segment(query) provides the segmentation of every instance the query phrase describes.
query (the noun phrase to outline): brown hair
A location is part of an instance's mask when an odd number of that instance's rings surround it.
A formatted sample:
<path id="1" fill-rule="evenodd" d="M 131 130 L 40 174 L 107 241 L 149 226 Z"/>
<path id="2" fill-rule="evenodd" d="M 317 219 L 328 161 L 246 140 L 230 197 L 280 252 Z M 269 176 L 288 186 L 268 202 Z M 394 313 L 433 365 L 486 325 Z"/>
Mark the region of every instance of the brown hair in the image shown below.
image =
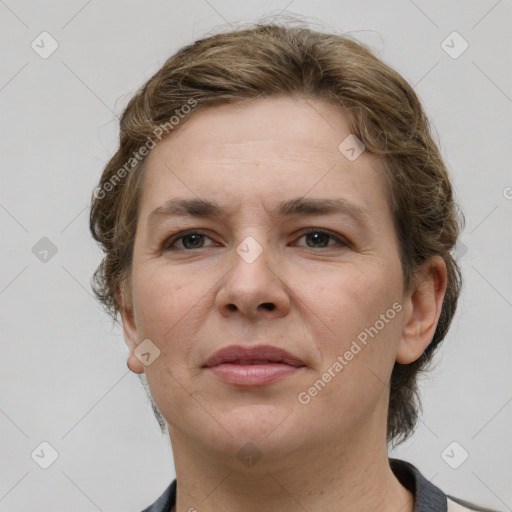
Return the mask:
<path id="1" fill-rule="evenodd" d="M 89 229 L 106 254 L 93 277 L 93 290 L 115 321 L 120 310 L 120 292 L 123 288 L 131 303 L 129 280 L 146 150 L 141 149 L 154 147 L 155 140 L 184 121 L 194 105 L 195 112 L 213 105 L 251 100 L 258 97 L 285 94 L 325 100 L 343 110 L 355 135 L 364 143 L 366 150 L 382 156 L 389 199 L 398 240 L 404 279 L 404 289 L 408 289 L 420 264 L 439 254 L 447 265 L 448 283 L 440 318 L 432 341 L 418 360 L 406 366 L 396 363 L 392 373 L 386 438 L 395 445 L 407 439 L 413 432 L 421 406 L 417 385 L 417 373 L 426 369 L 436 348 L 445 337 L 455 311 L 462 283 L 460 269 L 451 254 L 465 219 L 455 202 L 447 170 L 432 136 L 429 122 L 413 89 L 398 73 L 373 54 L 370 49 L 350 36 L 318 32 L 305 27 L 290 27 L 269 23 L 206 37 L 179 50 L 139 89 L 129 102 L 120 119 L 120 146 L 106 166 L 92 198 Z M 153 409 L 163 430 L 165 423 L 153 402 Z"/>

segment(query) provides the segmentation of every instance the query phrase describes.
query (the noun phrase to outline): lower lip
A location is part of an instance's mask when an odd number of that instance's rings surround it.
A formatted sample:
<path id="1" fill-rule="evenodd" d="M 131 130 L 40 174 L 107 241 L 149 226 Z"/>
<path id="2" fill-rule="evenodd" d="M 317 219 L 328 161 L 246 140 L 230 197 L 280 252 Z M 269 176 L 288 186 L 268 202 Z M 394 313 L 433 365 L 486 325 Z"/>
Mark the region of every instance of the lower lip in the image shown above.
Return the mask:
<path id="1" fill-rule="evenodd" d="M 242 386 L 258 386 L 270 384 L 292 374 L 302 368 L 280 363 L 271 363 L 255 365 L 241 365 L 224 363 L 208 369 L 221 379 L 229 383 Z"/>

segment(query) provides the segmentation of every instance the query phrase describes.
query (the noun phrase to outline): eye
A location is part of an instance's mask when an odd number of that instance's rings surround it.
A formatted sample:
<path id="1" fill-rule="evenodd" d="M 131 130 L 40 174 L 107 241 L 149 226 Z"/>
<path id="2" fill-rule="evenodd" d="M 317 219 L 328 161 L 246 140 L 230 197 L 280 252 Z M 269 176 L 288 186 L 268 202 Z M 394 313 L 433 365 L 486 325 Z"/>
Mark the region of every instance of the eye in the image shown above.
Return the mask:
<path id="1" fill-rule="evenodd" d="M 188 250 L 204 248 L 204 238 L 212 240 L 209 236 L 199 231 L 189 231 L 180 233 L 168 239 L 163 247 L 164 251 Z M 323 248 L 332 247 L 333 243 L 329 245 L 329 239 L 333 240 L 341 246 L 348 246 L 351 244 L 343 238 L 329 231 L 317 228 L 308 228 L 299 239 L 306 237 L 307 240 L 312 241 L 312 244 L 307 243 L 307 247 L 312 248 Z"/>
<path id="2" fill-rule="evenodd" d="M 163 250 L 167 251 L 189 249 L 195 249 L 203 247 L 204 237 L 212 239 L 201 232 L 195 231 L 194 231 L 180 233 L 178 236 L 171 237 L 164 245 Z M 182 241 L 182 247 L 175 247 L 176 242 Z"/>
<path id="3" fill-rule="evenodd" d="M 306 239 L 312 241 L 313 246 L 308 244 L 307 243 L 308 247 L 315 248 L 315 243 L 317 248 L 326 248 L 331 246 L 326 245 L 329 238 L 337 242 L 343 246 L 347 246 L 351 245 L 342 237 L 336 235 L 329 231 L 317 228 L 311 228 L 304 232 L 303 234 L 299 239 L 306 237 Z"/>

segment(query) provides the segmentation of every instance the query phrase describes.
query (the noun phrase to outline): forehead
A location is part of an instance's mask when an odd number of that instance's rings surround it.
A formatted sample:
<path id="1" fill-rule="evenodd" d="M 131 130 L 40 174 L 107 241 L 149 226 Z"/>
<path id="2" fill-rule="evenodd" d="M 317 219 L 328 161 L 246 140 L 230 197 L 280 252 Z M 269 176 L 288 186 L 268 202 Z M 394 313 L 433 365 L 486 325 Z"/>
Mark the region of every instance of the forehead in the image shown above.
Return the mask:
<path id="1" fill-rule="evenodd" d="M 270 209 L 285 199 L 309 194 L 334 199 L 340 196 L 363 207 L 386 208 L 379 159 L 365 150 L 357 159 L 349 161 L 338 147 L 351 133 L 349 123 L 342 111 L 323 101 L 293 97 L 270 97 L 242 103 L 208 107 L 193 113 L 185 123 L 160 142 L 150 151 L 145 164 L 145 175 L 141 214 L 146 215 L 172 197 L 215 197 L 218 204 L 257 204 L 265 209 Z"/>

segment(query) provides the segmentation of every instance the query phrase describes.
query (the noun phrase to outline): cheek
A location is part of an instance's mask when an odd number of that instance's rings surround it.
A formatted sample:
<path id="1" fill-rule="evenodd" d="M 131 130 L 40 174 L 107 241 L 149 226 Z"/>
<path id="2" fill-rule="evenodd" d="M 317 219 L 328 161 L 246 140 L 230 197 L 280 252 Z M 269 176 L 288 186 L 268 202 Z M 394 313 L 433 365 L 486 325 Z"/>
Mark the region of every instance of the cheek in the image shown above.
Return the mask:
<path id="1" fill-rule="evenodd" d="M 171 269 L 164 263 L 141 265 L 133 277 L 133 296 L 135 317 L 140 341 L 147 338 L 157 345 L 161 353 L 152 366 L 148 369 L 148 373 L 162 372 L 162 379 L 167 372 L 177 377 L 189 378 L 186 376 L 194 349 L 200 336 L 199 332 L 206 321 L 206 317 L 211 309 L 212 296 L 210 292 L 215 279 L 212 273 L 205 275 L 186 273 L 177 269 Z"/>
<path id="2" fill-rule="evenodd" d="M 185 287 L 176 277 L 163 269 L 153 269 L 149 267 L 144 268 L 140 267 L 133 277 L 133 299 L 136 323 L 140 334 L 150 338 L 153 336 L 159 339 L 177 323 L 190 307 L 187 302 L 193 302 L 193 282 Z"/>
<path id="3" fill-rule="evenodd" d="M 400 316 L 396 309 L 400 307 L 401 291 L 400 269 L 393 265 L 386 268 L 376 265 L 363 268 L 353 266 L 338 269 L 330 274 L 330 278 L 314 281 L 317 285 L 306 287 L 305 281 L 300 288 L 308 290 L 308 305 L 314 314 L 307 315 L 317 349 L 321 355 L 322 367 L 327 368 L 333 364 L 337 357 L 352 349 L 357 354 L 347 354 L 351 360 L 349 366 L 359 374 L 362 369 L 371 367 L 379 375 L 385 376 L 394 363 L 394 351 L 399 340 L 400 326 Z"/>
<path id="4" fill-rule="evenodd" d="M 319 274 L 313 279 L 306 279 L 301 283 L 296 281 L 294 285 L 301 296 L 306 298 L 309 306 L 324 323 L 324 327 L 328 327 L 344 338 L 348 335 L 353 335 L 355 330 L 361 330 L 369 324 L 374 322 L 380 313 L 384 313 L 397 298 L 396 290 L 399 288 L 390 286 L 393 281 L 393 275 L 388 273 L 388 279 L 382 269 L 361 268 L 354 265 L 332 270 L 323 277 Z"/>

